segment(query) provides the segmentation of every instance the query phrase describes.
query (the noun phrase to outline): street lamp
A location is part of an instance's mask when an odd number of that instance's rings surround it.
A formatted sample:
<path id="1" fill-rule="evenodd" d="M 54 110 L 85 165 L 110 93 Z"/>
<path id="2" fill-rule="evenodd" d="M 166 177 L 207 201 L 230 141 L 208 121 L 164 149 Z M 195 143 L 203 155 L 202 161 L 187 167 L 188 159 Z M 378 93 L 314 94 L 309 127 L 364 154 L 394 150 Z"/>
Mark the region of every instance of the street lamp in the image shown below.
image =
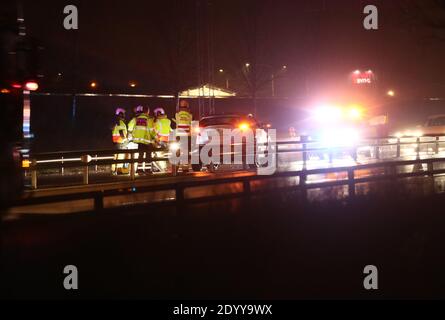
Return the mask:
<path id="1" fill-rule="evenodd" d="M 130 87 L 135 88 L 136 87 L 136 83 L 134 82 L 130 82 L 129 86 L 130 84 Z"/>
<path id="2" fill-rule="evenodd" d="M 219 69 L 219 73 L 222 75 L 226 74 L 225 75 L 225 85 L 226 89 L 229 89 L 229 80 L 227 75 L 224 70 L 225 69 L 220 68 L 222 69 Z"/>
<path id="3" fill-rule="evenodd" d="M 260 63 L 262 64 L 256 64 L 255 67 L 265 67 L 269 69 L 270 73 L 271 94 L 272 97 L 275 97 L 275 80 L 281 75 L 287 71 L 287 66 L 282 64 L 281 68 L 273 67 L 272 65 L 266 64 Z M 251 64 L 247 63 L 245 65 L 247 70 L 242 70 L 247 73 L 249 71 L 248 68 Z"/>
<path id="4" fill-rule="evenodd" d="M 94 89 L 95 88 L 97 87 L 97 83 L 94 81 L 90 83 L 90 87 Z"/>
<path id="5" fill-rule="evenodd" d="M 280 71 L 279 69 L 277 73 L 272 73 L 271 76 L 271 85 L 272 97 L 275 97 L 275 81 L 276 75 L 280 75 L 280 74 L 285 72 L 287 70 L 287 66 L 285 65 L 283 65 Z M 268 66 L 268 67 L 272 69 L 272 66 Z"/>
<path id="6" fill-rule="evenodd" d="M 389 90 L 387 93 L 388 96 L 390 97 L 394 97 L 395 96 L 395 92 L 393 90 Z"/>

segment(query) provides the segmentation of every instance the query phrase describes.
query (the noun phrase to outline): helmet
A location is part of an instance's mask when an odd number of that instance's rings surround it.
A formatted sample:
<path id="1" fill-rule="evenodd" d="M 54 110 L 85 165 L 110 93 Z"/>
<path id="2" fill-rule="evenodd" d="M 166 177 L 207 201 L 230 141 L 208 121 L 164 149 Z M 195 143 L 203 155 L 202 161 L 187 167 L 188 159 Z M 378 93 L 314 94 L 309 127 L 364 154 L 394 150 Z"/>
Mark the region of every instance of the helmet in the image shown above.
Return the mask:
<path id="1" fill-rule="evenodd" d="M 189 109 L 189 103 L 185 100 L 181 100 L 179 106 L 180 109 Z"/>
<path id="2" fill-rule="evenodd" d="M 159 107 L 160 108 L 156 108 L 154 111 L 154 115 L 156 116 L 161 115 L 165 115 L 165 110 L 163 108 Z"/>
<path id="3" fill-rule="evenodd" d="M 144 111 L 144 107 L 141 105 L 139 105 L 135 107 L 134 112 L 137 113 L 143 113 Z M 148 109 L 147 107 L 148 111 L 146 112 L 149 112 L 149 107 Z"/>
<path id="4" fill-rule="evenodd" d="M 125 109 L 124 109 L 120 107 L 118 107 L 115 111 L 115 115 L 117 116 L 121 115 L 125 115 Z"/>

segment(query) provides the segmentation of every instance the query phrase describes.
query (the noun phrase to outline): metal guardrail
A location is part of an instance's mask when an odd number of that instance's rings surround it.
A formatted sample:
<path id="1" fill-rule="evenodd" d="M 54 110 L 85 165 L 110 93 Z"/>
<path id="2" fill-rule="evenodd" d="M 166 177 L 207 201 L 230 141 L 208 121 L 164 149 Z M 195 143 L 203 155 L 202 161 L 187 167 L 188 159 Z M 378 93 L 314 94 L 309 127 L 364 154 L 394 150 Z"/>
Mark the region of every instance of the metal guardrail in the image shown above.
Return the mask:
<path id="1" fill-rule="evenodd" d="M 47 169 L 59 169 L 63 174 L 64 168 L 82 167 L 83 184 L 89 184 L 89 175 L 91 166 L 125 164 L 129 164 L 130 168 L 130 179 L 135 181 L 135 163 L 168 161 L 168 158 L 153 156 L 158 152 L 169 152 L 169 147 L 152 147 L 144 151 L 131 149 L 119 150 L 92 150 L 76 151 L 54 152 L 34 154 L 30 154 L 30 166 L 26 170 L 31 173 L 31 185 L 32 189 L 37 189 L 37 171 Z M 360 144 L 348 146 L 338 146 L 336 147 L 320 146 L 321 142 L 317 141 L 310 141 L 305 137 L 301 137 L 300 140 L 280 141 L 276 142 L 276 150 L 277 154 L 284 153 L 302 153 L 303 172 L 306 168 L 309 161 L 308 156 L 312 153 L 328 153 L 330 162 L 332 162 L 336 152 L 350 153 L 351 158 L 357 161 L 359 150 L 365 148 L 373 149 L 373 158 L 382 160 L 381 153 L 381 149 L 385 147 L 396 147 L 395 157 L 389 158 L 385 158 L 389 160 L 400 158 L 403 145 L 414 145 L 416 148 L 416 155 L 419 157 L 421 145 L 433 145 L 433 152 L 438 155 L 440 148 L 440 143 L 445 143 L 441 138 L 445 138 L 445 135 L 432 135 L 420 137 L 389 137 L 363 140 Z M 135 155 L 146 151 L 147 155 L 145 160 L 137 159 Z M 129 159 L 115 159 L 115 154 L 127 154 Z M 281 149 L 280 146 L 291 146 L 293 145 L 298 146 L 293 148 Z M 423 137 L 431 139 L 425 142 Z M 247 149 L 243 145 L 243 153 Z M 231 152 L 235 155 L 235 150 Z"/>
<path id="2" fill-rule="evenodd" d="M 135 170 L 135 164 L 144 162 L 146 163 L 168 161 L 167 158 L 153 156 L 158 152 L 166 152 L 169 148 L 161 147 L 152 147 L 145 150 L 128 149 L 120 150 L 94 150 L 55 152 L 47 153 L 31 154 L 29 168 L 24 169 L 31 172 L 31 185 L 32 189 L 37 189 L 37 171 L 47 169 L 59 169 L 63 173 L 65 168 L 83 168 L 83 184 L 89 184 L 89 175 L 91 166 L 110 165 L 125 164 L 129 164 L 130 168 L 129 170 L 131 180 L 135 180 L 136 173 Z M 127 159 L 116 159 L 114 155 L 123 154 L 130 156 Z M 147 154 L 145 158 L 137 157 L 143 153 Z"/>
<path id="3" fill-rule="evenodd" d="M 175 194 L 175 198 L 168 201 L 151 203 L 150 205 L 174 204 L 179 206 L 192 202 L 199 202 L 259 194 L 263 192 L 270 192 L 270 189 L 257 190 L 253 191 L 251 183 L 255 181 L 281 178 L 298 177 L 299 181 L 297 185 L 288 186 L 279 188 L 279 190 L 294 190 L 299 191 L 303 201 L 307 201 L 307 192 L 311 189 L 325 188 L 339 186 L 348 186 L 348 193 L 349 197 L 356 197 L 356 184 L 381 181 L 386 180 L 393 182 L 401 178 L 415 177 L 424 176 L 432 178 L 436 175 L 441 174 L 445 174 L 445 169 L 435 168 L 435 163 L 441 163 L 445 165 L 445 157 L 440 158 L 436 158 L 409 160 L 395 160 L 382 163 L 359 164 L 353 167 L 339 167 L 293 171 L 281 172 L 268 176 L 255 175 L 213 179 L 214 180 L 201 180 L 182 182 L 171 182 L 159 185 L 145 186 L 138 186 L 138 188 L 115 189 L 91 192 L 87 192 L 22 199 L 16 205 L 23 206 L 37 204 L 61 202 L 76 200 L 94 199 L 94 210 L 100 210 L 104 208 L 104 198 L 119 195 L 128 195 L 153 191 L 159 191 L 172 190 Z M 195 198 L 185 198 L 185 190 L 190 188 L 205 187 L 220 184 L 229 184 L 232 183 L 242 183 L 242 191 L 228 194 L 212 196 L 206 196 Z M 307 178 L 312 175 L 335 173 L 341 173 L 343 172 L 348 174 L 346 179 L 314 183 L 310 183 Z M 356 177 L 355 172 L 361 170 L 368 170 L 375 168 L 384 168 L 384 175 L 379 174 L 365 177 Z M 414 170 L 411 172 L 398 172 L 397 167 L 411 165 L 422 165 L 422 169 L 425 163 L 428 170 Z"/>

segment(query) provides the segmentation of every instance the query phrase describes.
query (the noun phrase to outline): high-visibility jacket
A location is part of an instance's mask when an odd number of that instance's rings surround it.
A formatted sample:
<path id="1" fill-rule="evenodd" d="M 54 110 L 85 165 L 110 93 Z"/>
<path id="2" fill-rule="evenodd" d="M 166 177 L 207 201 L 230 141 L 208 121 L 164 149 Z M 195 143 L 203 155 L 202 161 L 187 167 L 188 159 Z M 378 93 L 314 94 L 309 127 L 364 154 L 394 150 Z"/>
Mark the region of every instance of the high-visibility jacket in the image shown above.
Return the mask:
<path id="1" fill-rule="evenodd" d="M 113 143 L 120 144 L 126 142 L 127 138 L 127 127 L 125 123 L 122 119 L 119 119 L 118 123 L 115 124 L 112 131 L 112 137 Z"/>
<path id="2" fill-rule="evenodd" d="M 171 122 L 168 118 L 164 117 L 157 118 L 154 124 L 154 130 L 156 134 L 157 141 L 168 142 L 169 138 L 169 135 L 171 131 Z"/>
<path id="3" fill-rule="evenodd" d="M 128 124 L 128 131 L 132 134 L 133 140 L 136 143 L 147 144 L 151 143 L 152 138 L 153 124 L 153 118 L 152 118 L 145 114 L 141 114 L 130 120 Z"/>
<path id="4" fill-rule="evenodd" d="M 183 132 L 190 133 L 191 122 L 193 119 L 193 117 L 191 113 L 187 111 L 180 111 L 176 113 L 174 121 L 176 122 L 178 131 Z"/>
<path id="5" fill-rule="evenodd" d="M 155 120 L 154 117 L 148 116 L 148 126 L 149 138 L 150 140 L 154 140 L 156 136 L 154 130 L 154 124 Z"/>

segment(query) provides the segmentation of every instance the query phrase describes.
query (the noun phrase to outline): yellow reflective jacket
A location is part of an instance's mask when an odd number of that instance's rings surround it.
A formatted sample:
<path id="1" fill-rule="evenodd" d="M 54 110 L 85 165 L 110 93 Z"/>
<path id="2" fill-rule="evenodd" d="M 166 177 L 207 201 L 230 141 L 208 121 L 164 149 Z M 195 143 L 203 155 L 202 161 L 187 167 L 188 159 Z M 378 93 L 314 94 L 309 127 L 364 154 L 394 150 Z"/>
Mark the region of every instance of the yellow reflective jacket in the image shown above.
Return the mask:
<path id="1" fill-rule="evenodd" d="M 114 125 L 112 132 L 112 137 L 113 143 L 121 144 L 122 143 L 126 142 L 127 138 L 127 127 L 125 123 L 122 119 L 119 119 L 119 122 Z"/>
<path id="2" fill-rule="evenodd" d="M 145 114 L 140 114 L 129 121 L 128 126 L 128 130 L 132 135 L 132 141 L 136 143 L 147 144 L 151 143 L 153 132 L 153 118 Z"/>
<path id="3" fill-rule="evenodd" d="M 189 132 L 190 130 L 191 122 L 193 119 L 193 117 L 191 113 L 187 111 L 180 111 L 176 113 L 174 121 L 175 121 L 177 125 L 177 129 Z"/>
<path id="4" fill-rule="evenodd" d="M 171 120 L 165 117 L 162 117 L 157 119 L 156 120 L 154 124 L 154 130 L 156 134 L 157 139 L 160 141 L 168 141 L 169 135 L 171 131 Z"/>

